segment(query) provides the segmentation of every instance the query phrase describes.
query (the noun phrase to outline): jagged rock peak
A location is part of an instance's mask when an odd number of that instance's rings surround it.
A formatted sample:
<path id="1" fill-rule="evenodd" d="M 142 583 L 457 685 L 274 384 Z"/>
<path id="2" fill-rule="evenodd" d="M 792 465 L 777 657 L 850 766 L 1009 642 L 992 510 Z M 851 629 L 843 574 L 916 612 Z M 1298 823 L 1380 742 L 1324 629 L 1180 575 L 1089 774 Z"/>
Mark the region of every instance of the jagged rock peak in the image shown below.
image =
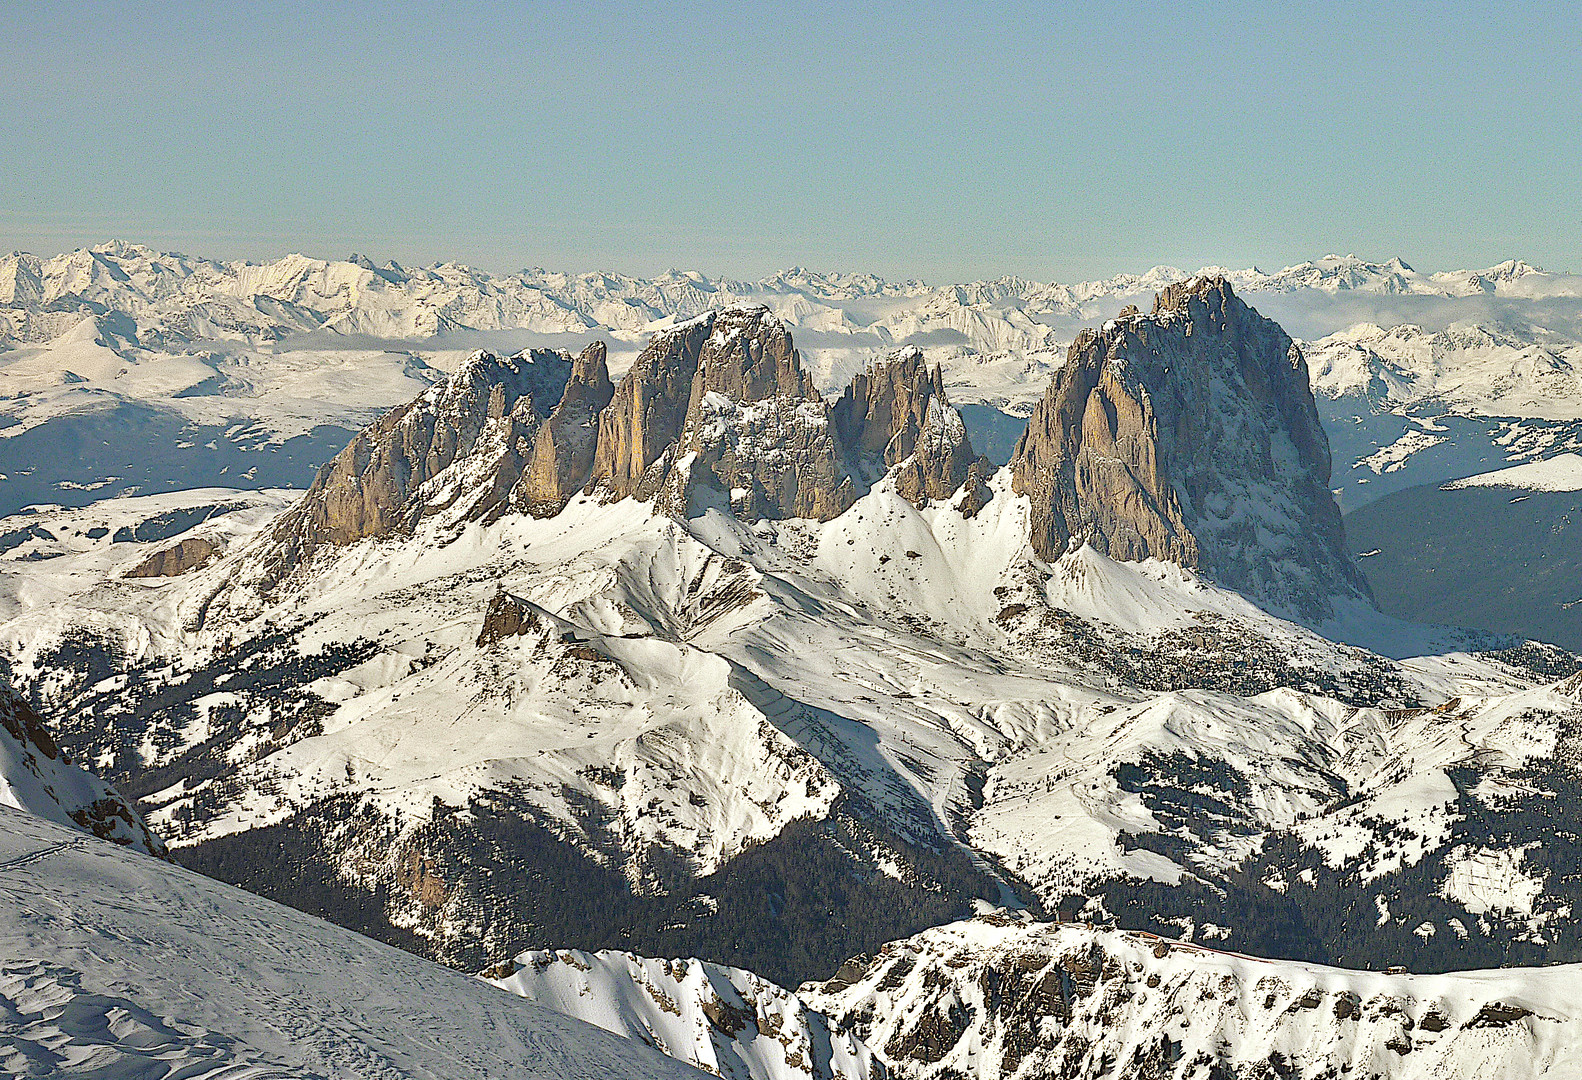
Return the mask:
<path id="1" fill-rule="evenodd" d="M 831 411 L 850 467 L 860 480 L 871 484 L 893 467 L 901 465 L 896 481 L 899 493 L 915 504 L 950 498 L 967 478 L 977 459 L 960 416 L 946 398 L 941 367 L 928 368 L 920 348 L 905 345 L 854 377 Z"/>
<path id="2" fill-rule="evenodd" d="M 658 334 L 636 360 L 602 415 L 592 485 L 612 497 L 658 498 L 666 512 L 687 513 L 704 505 L 725 503 L 742 516 L 831 518 L 844 510 L 856 497 L 831 428 L 828 409 L 802 365 L 786 326 L 764 306 L 714 310 Z"/>
<path id="3" fill-rule="evenodd" d="M 530 603 L 508 593 L 502 589 L 492 597 L 486 609 L 483 623 L 476 641 L 477 646 L 483 647 L 512 637 L 535 636 L 543 638 L 553 629 Z"/>
<path id="4" fill-rule="evenodd" d="M 487 520 L 508 509 L 554 514 L 586 479 L 592 458 L 592 423 L 611 393 L 602 342 L 593 344 L 574 361 L 566 353 L 529 349 L 509 358 L 476 351 L 452 375 L 359 433 L 339 455 L 320 469 L 306 496 L 271 529 L 266 586 L 280 579 L 322 545 L 343 546 L 367 537 L 406 534 L 426 515 L 449 510 L 468 520 Z"/>
<path id="5" fill-rule="evenodd" d="M 1032 500 L 1031 541 L 1041 557 L 1055 558 L 1078 540 L 1121 560 L 1165 559 L 1186 566 L 1275 609 L 1304 618 L 1327 617 L 1337 596 L 1372 598 L 1347 554 L 1341 517 L 1329 488 L 1331 460 L 1301 352 L 1279 326 L 1242 302 L 1222 276 L 1186 279 L 1159 292 L 1151 315 L 1131 314 L 1079 335 L 1028 424 L 1012 458 L 1013 489 Z"/>

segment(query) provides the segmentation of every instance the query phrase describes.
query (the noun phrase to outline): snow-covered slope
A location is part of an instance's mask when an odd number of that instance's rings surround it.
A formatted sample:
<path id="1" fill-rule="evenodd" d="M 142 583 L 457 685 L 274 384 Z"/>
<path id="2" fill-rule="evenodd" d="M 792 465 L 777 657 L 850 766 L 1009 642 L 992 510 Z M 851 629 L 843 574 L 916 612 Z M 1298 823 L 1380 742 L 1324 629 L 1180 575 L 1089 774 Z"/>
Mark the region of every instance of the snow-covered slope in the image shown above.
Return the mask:
<path id="1" fill-rule="evenodd" d="M 1465 722 L 1532 679 L 1372 613 L 1331 632 L 1404 647 L 1404 662 L 1333 643 L 1167 564 L 1118 564 L 1084 548 L 1045 568 L 1027 550 L 1026 507 L 1001 480 L 973 519 L 947 504 L 918 510 L 883 483 L 832 522 L 740 522 L 716 510 L 685 522 L 653 516 L 645 503 L 577 498 L 555 519 L 511 517 L 454 531 L 439 514 L 406 537 L 363 541 L 311 568 L 282 601 L 208 625 L 199 621 L 245 551 L 175 578 L 111 582 L 155 545 L 123 543 L 27 564 L 46 607 L 15 593 L 4 630 L 18 668 L 101 722 L 70 727 L 74 746 L 137 777 L 145 808 L 186 857 L 267 890 L 285 885 L 249 837 L 298 836 L 295 870 L 386 899 L 380 917 L 457 962 L 481 968 L 534 943 L 613 945 L 628 922 L 626 948 L 695 953 L 817 973 L 833 948 L 870 948 L 912 917 L 936 919 L 1010 887 L 1047 904 L 1120 903 L 1142 884 L 1217 880 L 1270 836 L 1323 838 L 1343 828 L 1368 855 L 1337 853 L 1335 877 L 1424 843 L 1390 832 L 1405 810 L 1448 822 L 1455 790 L 1439 771 L 1464 761 L 1514 768 L 1548 743 Z M 872 911 L 869 890 L 898 890 L 872 924 L 810 892 L 806 941 L 788 940 L 783 906 L 838 849 L 856 862 L 837 879 L 862 885 L 838 903 Z M 1202 903 L 1192 890 L 1148 898 L 1133 914 L 1148 926 Z M 1500 941 L 1505 922 L 1465 916 L 1481 949 Z M 1565 715 L 1570 699 L 1539 695 L 1515 711 Z M 82 656 L 125 672 L 102 686 L 80 675 Z M 785 857 L 766 888 L 743 876 L 756 859 Z M 1005 867 L 1003 885 L 984 867 L 965 874 L 979 850 Z M 1372 910 L 1375 891 L 1322 885 Z M 1462 695 L 1460 710 L 1399 712 Z M 1249 948 L 1263 927 L 1241 922 L 1234 941 Z M 490 853 L 514 844 L 542 868 Z M 1434 850 L 1449 858 L 1453 833 L 1432 831 Z M 1449 933 L 1432 942 L 1446 962 L 1458 956 Z M 940 862 L 917 845 L 931 845 L 968 863 Z M 925 897 L 939 898 L 927 917 L 908 912 Z M 1419 948 L 1410 925 L 1391 948 Z M 1514 824 L 1516 847 L 1538 833 Z"/>
<path id="2" fill-rule="evenodd" d="M 1582 490 L 1582 454 L 1566 453 L 1544 460 L 1478 474 L 1443 484 L 1444 491 L 1473 487 L 1497 487 L 1530 491 L 1565 492 Z"/>
<path id="3" fill-rule="evenodd" d="M 648 1045 L 726 1080 L 881 1080 L 886 1071 L 863 1042 L 804 1005 L 794 994 L 748 971 L 694 960 L 649 959 L 615 951 L 529 951 L 489 974 L 495 984 L 539 1004 Z"/>
<path id="4" fill-rule="evenodd" d="M 92 1077 L 110 1080 L 157 1077 L 227 1080 L 381 1078 L 531 1077 L 546 1080 L 653 1079 L 702 1075 L 652 1049 L 502 992 L 493 986 L 236 889 L 14 810 L 0 809 L 0 1072 L 17 1077 Z"/>
<path id="5" fill-rule="evenodd" d="M 1256 959 L 1143 935 L 1070 924 L 1031 923 L 1000 913 L 933 929 L 847 963 L 830 982 L 802 987 L 807 1001 L 861 1031 L 897 1077 L 990 1080 L 1060 1076 L 1200 1080 L 1278 1076 L 1308 1080 L 1349 1075 L 1394 1080 L 1519 1080 L 1582 1076 L 1582 966 L 1426 975 L 1363 972 Z"/>

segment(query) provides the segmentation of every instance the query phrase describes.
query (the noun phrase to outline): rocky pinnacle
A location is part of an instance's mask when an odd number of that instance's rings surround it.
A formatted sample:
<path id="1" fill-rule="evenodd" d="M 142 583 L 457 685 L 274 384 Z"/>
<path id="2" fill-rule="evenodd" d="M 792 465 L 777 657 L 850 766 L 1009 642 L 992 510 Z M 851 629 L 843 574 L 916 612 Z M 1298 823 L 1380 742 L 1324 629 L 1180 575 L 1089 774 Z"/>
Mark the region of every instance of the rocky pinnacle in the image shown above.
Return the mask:
<path id="1" fill-rule="evenodd" d="M 1150 314 L 1129 313 L 1079 336 L 1036 409 L 1012 457 L 1013 488 L 1032 502 L 1031 540 L 1039 556 L 1053 560 L 1073 542 L 1085 542 L 1119 560 L 1163 559 L 1187 566 L 1274 609 L 1313 619 L 1328 616 L 1335 597 L 1372 597 L 1347 554 L 1342 522 L 1329 486 L 1331 460 L 1301 352 L 1279 326 L 1242 302 L 1223 278 L 1200 276 L 1161 291 Z"/>

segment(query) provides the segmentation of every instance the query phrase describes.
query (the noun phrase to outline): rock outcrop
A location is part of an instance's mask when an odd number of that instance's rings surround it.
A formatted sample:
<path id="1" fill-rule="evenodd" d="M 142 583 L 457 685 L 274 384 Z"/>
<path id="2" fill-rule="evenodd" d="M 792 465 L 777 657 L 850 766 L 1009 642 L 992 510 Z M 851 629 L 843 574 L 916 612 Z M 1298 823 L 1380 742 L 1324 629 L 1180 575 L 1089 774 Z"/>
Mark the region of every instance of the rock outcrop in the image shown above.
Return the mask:
<path id="1" fill-rule="evenodd" d="M 1126 315 L 1079 336 L 1028 424 L 1012 458 L 1013 488 L 1032 499 L 1032 544 L 1043 558 L 1055 558 L 1078 540 L 1120 560 L 1163 559 L 1187 566 L 1264 604 L 1303 617 L 1325 617 L 1337 596 L 1372 597 L 1347 553 L 1340 515 L 1329 487 L 1331 460 L 1301 352 L 1279 326 L 1240 301 L 1223 278 L 1207 277 L 1180 282 L 1158 294 L 1152 313 Z"/>
<path id="2" fill-rule="evenodd" d="M 306 496 L 271 528 L 268 562 L 276 579 L 323 546 L 343 546 L 367 537 L 407 534 L 426 516 L 451 509 L 466 520 L 491 520 L 509 509 L 546 517 L 555 514 L 586 481 L 593 461 L 597 418 L 613 392 L 606 366 L 604 344 L 596 342 L 575 359 L 550 350 L 530 350 L 505 359 L 485 352 L 473 353 L 456 373 L 359 433 L 335 459 L 321 468 Z"/>
<path id="3" fill-rule="evenodd" d="M 1143 933 L 1072 923 L 1038 923 L 1020 913 L 992 912 L 967 921 L 941 925 L 846 962 L 831 980 L 801 986 L 800 1001 L 863 1040 L 899 1080 L 970 1076 L 982 1080 L 1101 1076 L 1129 1080 L 1277 1077 L 1310 1080 L 1348 1076 L 1489 1080 L 1499 1076 L 1569 1075 L 1582 1022 L 1574 1006 L 1577 968 L 1565 965 L 1432 975 L 1359 971 L 1243 956 Z"/>
<path id="4" fill-rule="evenodd" d="M 483 623 L 476 641 L 477 646 L 483 647 L 513 637 L 530 636 L 545 637 L 552 628 L 548 623 L 529 603 L 502 590 L 492 597 L 486 609 Z"/>
<path id="5" fill-rule="evenodd" d="M 130 803 L 105 780 L 73 764 L 57 744 L 39 714 L 7 684 L 0 681 L 0 807 L 8 806 L 153 855 L 164 856 L 165 848 Z"/>
<path id="6" fill-rule="evenodd" d="M 898 492 L 917 506 L 930 500 L 948 499 L 962 487 L 977 460 L 962 420 L 945 396 L 941 368 L 928 369 L 920 349 L 909 345 L 854 378 L 833 408 L 833 418 L 854 472 L 870 485 L 894 466 L 901 465 L 896 480 Z M 992 467 L 985 458 L 978 472 L 980 480 L 993 473 Z"/>
<path id="7" fill-rule="evenodd" d="M 806 372 L 783 323 L 762 306 L 712 311 L 656 336 L 619 385 L 601 421 L 592 485 L 613 497 L 660 497 L 664 510 L 683 514 L 707 502 L 724 502 L 742 516 L 831 518 L 857 498 L 829 420 L 829 411 Z"/>
<path id="8" fill-rule="evenodd" d="M 606 346 L 600 341 L 588 346 L 575 361 L 560 402 L 538 430 L 517 499 L 523 509 L 535 516 L 552 516 L 560 511 L 578 490 L 588 481 L 595 460 L 601 413 L 610 402 L 615 391 L 606 366 Z"/>
<path id="9" fill-rule="evenodd" d="M 505 359 L 483 352 L 473 354 L 455 374 L 358 434 L 338 456 L 320 469 L 307 495 L 275 528 L 276 537 L 299 539 L 304 546 L 349 544 L 364 537 L 409 531 L 431 504 L 414 499 L 419 490 L 461 459 L 480 451 L 491 436 L 501 451 L 510 451 L 530 431 L 533 435 L 561 398 L 571 375 L 571 363 L 559 353 L 536 350 Z"/>
<path id="10" fill-rule="evenodd" d="M 203 566 L 219 552 L 215 542 L 203 537 L 188 537 L 169 547 L 152 554 L 126 573 L 127 578 L 149 578 L 178 576 Z"/>

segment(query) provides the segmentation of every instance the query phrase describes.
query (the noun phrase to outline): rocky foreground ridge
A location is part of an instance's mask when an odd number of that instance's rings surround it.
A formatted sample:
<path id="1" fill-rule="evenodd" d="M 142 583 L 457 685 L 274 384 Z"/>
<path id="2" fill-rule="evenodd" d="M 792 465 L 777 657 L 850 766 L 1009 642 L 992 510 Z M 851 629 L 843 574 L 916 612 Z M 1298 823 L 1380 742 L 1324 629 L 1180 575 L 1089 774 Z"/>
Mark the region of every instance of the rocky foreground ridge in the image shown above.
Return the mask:
<path id="1" fill-rule="evenodd" d="M 165 855 L 165 845 L 150 831 L 139 813 L 108 782 L 77 766 L 59 746 L 38 713 L 8 685 L 0 681 L 0 806 L 20 810 L 153 855 Z"/>
<path id="2" fill-rule="evenodd" d="M 1491 1080 L 1573 1075 L 1582 1065 L 1581 1023 L 1573 1004 L 1582 973 L 1576 965 L 1429 976 L 1355 971 L 1258 959 L 1146 935 L 1073 924 L 1033 923 L 999 912 L 940 927 L 884 946 L 876 956 L 852 958 L 830 981 L 803 985 L 802 1000 L 866 1041 L 896 1077 L 911 1080 L 1031 1080 L 1058 1077 L 1175 1078 L 1179 1080 L 1248 1080 L 1271 1077 L 1313 1080 L 1343 1076 Z"/>
<path id="3" fill-rule="evenodd" d="M 1020 438 L 1011 466 L 1014 490 L 1032 499 L 1032 544 L 1045 559 L 1057 558 L 1073 540 L 1084 542 L 1120 561 L 1161 559 L 1191 568 L 1276 610 L 1323 618 L 1334 596 L 1370 597 L 1367 585 L 1347 554 L 1341 517 L 1330 489 L 1331 458 L 1301 351 L 1278 325 L 1241 302 L 1223 277 L 1198 277 L 1165 288 L 1147 316 L 1134 309 L 1078 337 Z"/>

